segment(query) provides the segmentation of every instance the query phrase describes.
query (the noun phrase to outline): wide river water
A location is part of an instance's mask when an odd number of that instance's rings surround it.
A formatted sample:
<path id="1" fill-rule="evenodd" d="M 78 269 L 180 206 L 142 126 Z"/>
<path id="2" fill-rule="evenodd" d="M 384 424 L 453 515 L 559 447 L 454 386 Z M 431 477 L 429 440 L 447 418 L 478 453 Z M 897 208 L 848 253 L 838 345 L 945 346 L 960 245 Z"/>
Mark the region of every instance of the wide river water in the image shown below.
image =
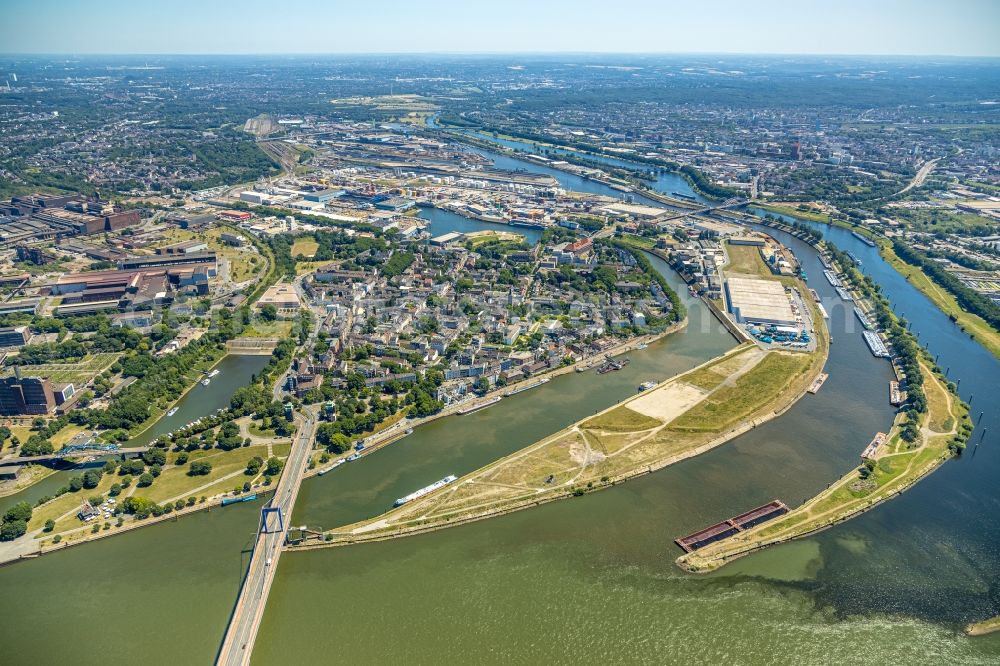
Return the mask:
<path id="1" fill-rule="evenodd" d="M 606 491 L 439 533 L 362 546 L 286 554 L 281 561 L 254 653 L 254 663 L 562 663 L 581 662 L 660 663 L 995 663 L 1000 656 L 1000 635 L 970 640 L 957 631 L 964 622 L 1000 613 L 1000 513 L 997 386 L 1000 364 L 947 320 L 872 250 L 838 228 L 822 228 L 837 245 L 854 252 L 960 385 L 988 433 L 982 444 L 949 463 L 899 498 L 829 531 L 742 559 L 707 577 L 677 570 L 674 538 L 774 498 L 796 505 L 853 466 L 874 432 L 887 429 L 893 415 L 887 400 L 888 364 L 869 355 L 853 315 L 826 283 L 814 251 L 796 239 L 774 232 L 798 254 L 831 315 L 830 378 L 818 395 L 805 397 L 784 416 L 703 455 Z M 191 517 L 0 569 L 0 642 L 4 663 L 209 663 L 214 657 L 236 595 L 260 505 L 246 504 Z M 572 373 L 472 415 L 451 417 L 417 428 L 412 435 L 352 465 L 304 482 L 292 523 L 328 528 L 385 511 L 395 498 L 451 473 L 465 473 L 634 393 L 637 384 L 691 368 L 736 344 L 663 263 L 651 258 L 689 305 L 689 327 L 631 355 L 632 364 L 617 374 Z M 468 220 L 468 230 L 496 227 Z"/>

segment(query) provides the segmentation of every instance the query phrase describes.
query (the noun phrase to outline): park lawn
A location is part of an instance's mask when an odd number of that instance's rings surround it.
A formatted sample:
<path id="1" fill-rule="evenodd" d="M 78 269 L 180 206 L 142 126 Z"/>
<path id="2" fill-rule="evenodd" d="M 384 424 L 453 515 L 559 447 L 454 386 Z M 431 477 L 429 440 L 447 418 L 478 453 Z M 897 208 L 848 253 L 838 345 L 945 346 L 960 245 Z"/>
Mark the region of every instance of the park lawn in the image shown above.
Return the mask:
<path id="1" fill-rule="evenodd" d="M 95 377 L 113 364 L 121 354 L 114 352 L 88 354 L 78 361 L 70 363 L 49 363 L 30 366 L 32 373 L 49 378 L 51 382 L 62 383 L 73 383 L 78 391 Z M 6 374 L 12 374 L 12 369 Z"/>
<path id="2" fill-rule="evenodd" d="M 808 369 L 813 359 L 811 354 L 772 351 L 763 360 L 729 386 L 721 387 L 672 422 L 669 426 L 671 430 L 686 431 L 720 431 L 748 417 L 768 403 L 788 385 Z"/>
<path id="3" fill-rule="evenodd" d="M 207 493 L 194 490 L 220 480 L 227 475 L 245 469 L 248 461 L 255 456 L 267 459 L 267 447 L 263 445 L 242 447 L 228 451 L 217 449 L 204 450 L 192 452 L 186 465 L 165 467 L 160 475 L 150 487 L 137 489 L 134 495 L 146 498 L 158 503 L 174 500 L 179 497 L 185 498 L 192 494 L 200 496 Z M 212 471 L 206 475 L 192 476 L 188 475 L 191 463 L 197 460 L 204 460 L 212 463 Z M 241 476 L 230 480 L 234 486 L 238 485 L 242 486 L 243 482 L 252 478 Z"/>
<path id="4" fill-rule="evenodd" d="M 754 207 L 762 209 L 766 211 L 821 223 L 830 223 L 830 218 L 827 214 L 812 210 L 802 210 L 797 206 L 775 204 L 753 203 Z"/>
<path id="5" fill-rule="evenodd" d="M 783 516 L 760 526 L 706 546 L 696 552 L 681 556 L 676 562 L 689 571 L 711 570 L 724 564 L 729 559 L 751 551 L 755 548 L 800 537 L 820 528 L 845 520 L 902 491 L 948 459 L 948 444 L 961 422 L 968 420 L 968 411 L 956 397 L 949 393 L 942 377 L 933 374 L 924 362 L 921 366 L 925 378 L 924 387 L 928 397 L 928 413 L 923 416 L 922 424 L 932 430 L 929 437 L 922 435 L 916 448 L 880 455 L 870 481 L 875 481 L 871 487 L 851 487 L 862 482 L 858 468 L 854 468 L 813 498 Z M 897 418 L 890 432 L 890 442 L 897 437 L 903 419 Z M 938 430 L 934 425 L 949 424 L 944 430 Z"/>
<path id="6" fill-rule="evenodd" d="M 52 519 L 56 521 L 56 527 L 52 534 L 79 527 L 86 524 L 75 516 L 76 512 L 89 497 L 100 494 L 106 497 L 112 485 L 119 482 L 121 477 L 116 474 L 104 474 L 96 488 L 92 489 L 84 488 L 76 492 L 68 492 L 34 509 L 28 528 L 29 532 L 43 527 L 47 519 Z M 73 515 L 60 520 L 60 517 L 71 511 Z M 121 496 L 117 500 L 121 502 Z"/>
<path id="7" fill-rule="evenodd" d="M 639 413 L 624 406 L 620 406 L 612 410 L 590 419 L 580 424 L 583 429 L 612 431 L 617 432 L 630 432 L 646 430 L 662 425 L 661 421 Z"/>
<path id="8" fill-rule="evenodd" d="M 13 425 L 8 426 L 12 433 L 12 437 L 16 437 L 22 444 L 36 432 L 30 426 L 20 425 Z M 10 442 L 9 439 L 5 446 L 10 446 Z"/>
<path id="9" fill-rule="evenodd" d="M 935 282 L 919 268 L 903 261 L 890 247 L 884 245 L 879 248 L 883 258 L 920 291 L 926 296 L 944 313 L 955 320 L 962 330 L 966 332 L 995 356 L 1000 358 L 1000 332 L 979 316 L 963 309 L 952 294 Z"/>
<path id="10" fill-rule="evenodd" d="M 726 244 L 726 251 L 730 261 L 725 268 L 726 273 L 757 276 L 771 279 L 774 275 L 764 262 L 757 247 L 751 246 Z"/>
<path id="11" fill-rule="evenodd" d="M 272 322 L 267 322 L 259 318 L 255 319 L 241 334 L 245 337 L 280 338 L 285 338 L 289 336 L 295 322 L 288 320 L 276 320 Z"/>
<path id="12" fill-rule="evenodd" d="M 319 245 L 317 241 L 312 238 L 297 238 L 292 246 L 290 253 L 293 258 L 300 255 L 308 258 L 312 258 L 318 249 Z"/>
<path id="13" fill-rule="evenodd" d="M 72 438 L 86 430 L 86 428 L 79 425 L 69 424 L 64 427 L 50 439 L 50 440 L 57 451 L 67 445 Z"/>

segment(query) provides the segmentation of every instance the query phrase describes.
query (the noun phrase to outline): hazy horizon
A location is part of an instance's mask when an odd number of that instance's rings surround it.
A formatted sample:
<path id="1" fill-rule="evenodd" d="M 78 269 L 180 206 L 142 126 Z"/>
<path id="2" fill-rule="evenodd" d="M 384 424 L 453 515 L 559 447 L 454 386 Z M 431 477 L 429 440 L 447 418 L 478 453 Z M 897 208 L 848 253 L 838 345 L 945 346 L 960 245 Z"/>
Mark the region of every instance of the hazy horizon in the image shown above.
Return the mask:
<path id="1" fill-rule="evenodd" d="M 1000 3 L 989 0 L 956 0 L 946 6 L 927 0 L 845 0 L 802 3 L 773 0 L 746 3 L 733 0 L 719 0 L 708 8 L 696 4 L 630 0 L 611 6 L 595 0 L 508 1 L 500 5 L 428 0 L 420 4 L 388 0 L 375 7 L 365 3 L 311 0 L 293 0 L 277 7 L 264 0 L 206 3 L 184 0 L 154 5 L 108 0 L 81 3 L 70 0 L 9 0 L 0 6 L 0 22 L 19 28 L 5 35 L 4 55 L 276 55 L 539 55 L 580 54 L 623 55 L 700 55 L 1000 57 Z"/>

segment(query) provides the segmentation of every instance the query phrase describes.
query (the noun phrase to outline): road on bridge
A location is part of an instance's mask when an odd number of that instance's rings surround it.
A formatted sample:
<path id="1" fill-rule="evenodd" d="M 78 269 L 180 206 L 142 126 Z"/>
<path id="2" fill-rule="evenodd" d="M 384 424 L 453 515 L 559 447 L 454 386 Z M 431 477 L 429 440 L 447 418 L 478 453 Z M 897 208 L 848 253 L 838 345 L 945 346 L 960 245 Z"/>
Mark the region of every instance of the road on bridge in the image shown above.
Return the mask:
<path id="1" fill-rule="evenodd" d="M 293 508 L 313 444 L 316 426 L 315 415 L 311 412 L 307 412 L 286 462 L 285 468 L 269 506 L 281 509 L 282 523 L 281 528 L 258 533 L 254 546 L 249 567 L 216 662 L 220 666 L 234 666 L 248 664 L 287 532 Z"/>

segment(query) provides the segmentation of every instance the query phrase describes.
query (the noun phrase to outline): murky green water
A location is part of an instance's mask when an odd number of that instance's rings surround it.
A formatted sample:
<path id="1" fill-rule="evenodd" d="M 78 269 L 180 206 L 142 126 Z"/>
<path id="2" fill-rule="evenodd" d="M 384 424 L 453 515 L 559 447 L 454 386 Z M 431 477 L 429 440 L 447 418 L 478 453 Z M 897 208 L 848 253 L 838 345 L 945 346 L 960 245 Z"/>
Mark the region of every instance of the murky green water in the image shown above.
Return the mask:
<path id="1" fill-rule="evenodd" d="M 290 553 L 282 558 L 254 655 L 255 663 L 634 663 L 811 663 L 992 664 L 1000 660 L 1000 636 L 967 640 L 957 629 L 967 621 L 1000 613 L 999 449 L 994 435 L 896 500 L 830 531 L 745 558 L 708 577 L 685 574 L 674 566 L 676 537 L 776 497 L 796 504 L 854 465 L 872 433 L 889 426 L 888 365 L 867 353 L 849 309 L 838 304 L 813 255 L 797 241 L 788 241 L 799 253 L 832 315 L 831 377 L 817 396 L 807 396 L 786 415 L 708 453 L 610 490 L 471 525 L 407 539 L 347 548 Z M 0 651 L 3 663 L 209 663 L 213 658 L 233 604 L 258 506 L 236 506 L 0 569 Z M 381 512 L 397 497 L 450 473 L 463 473 L 632 393 L 639 382 L 679 372 L 723 351 L 734 343 L 702 309 L 694 306 L 689 329 L 632 356 L 632 364 L 620 373 L 564 376 L 477 414 L 430 423 L 396 445 L 303 485 L 293 522 L 329 527 Z M 998 364 L 860 246 L 838 237 L 838 244 L 859 254 L 953 374 L 963 376 L 962 393 L 996 433 Z"/>

